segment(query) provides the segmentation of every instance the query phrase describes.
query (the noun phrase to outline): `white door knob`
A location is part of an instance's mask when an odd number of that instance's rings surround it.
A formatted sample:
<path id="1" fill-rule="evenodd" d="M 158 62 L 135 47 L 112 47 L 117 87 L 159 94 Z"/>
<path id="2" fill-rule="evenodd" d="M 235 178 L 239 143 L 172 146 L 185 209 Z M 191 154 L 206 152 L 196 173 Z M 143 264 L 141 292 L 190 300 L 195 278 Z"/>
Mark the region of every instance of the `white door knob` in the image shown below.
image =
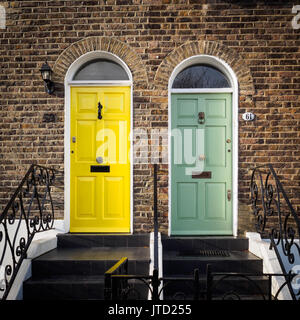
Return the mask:
<path id="1" fill-rule="evenodd" d="M 97 157 L 96 160 L 97 163 L 102 164 L 103 162 L 103 158 L 101 157 Z"/>

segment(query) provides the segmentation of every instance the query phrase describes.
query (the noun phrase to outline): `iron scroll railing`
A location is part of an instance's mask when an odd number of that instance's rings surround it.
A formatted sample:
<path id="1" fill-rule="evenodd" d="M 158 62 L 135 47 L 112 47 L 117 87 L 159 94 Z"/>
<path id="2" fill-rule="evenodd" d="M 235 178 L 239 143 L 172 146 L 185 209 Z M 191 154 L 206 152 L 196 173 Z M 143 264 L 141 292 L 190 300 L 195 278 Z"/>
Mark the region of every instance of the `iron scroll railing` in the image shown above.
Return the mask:
<path id="1" fill-rule="evenodd" d="M 159 294 L 159 286 L 160 282 L 158 278 L 158 272 L 155 268 L 152 275 L 128 275 L 128 264 L 129 262 L 127 257 L 123 257 L 117 262 L 107 271 L 105 272 L 104 279 L 104 300 L 138 300 L 145 299 L 146 296 L 148 296 L 148 289 L 151 293 L 152 300 L 158 300 Z M 142 284 L 145 290 L 138 290 L 136 287 L 138 283 Z M 144 298 L 142 297 L 142 293 L 144 293 Z"/>
<path id="2" fill-rule="evenodd" d="M 252 213 L 255 219 L 255 227 L 256 231 L 266 238 L 270 238 L 270 249 L 274 249 L 282 270 L 283 274 L 290 274 L 295 273 L 295 267 L 300 268 L 300 220 L 298 215 L 294 209 L 280 180 L 271 164 L 267 164 L 252 169 L 251 185 L 250 189 L 251 193 Z M 293 300 L 300 300 L 300 291 L 297 285 L 295 286 L 292 285 L 292 277 L 286 277 L 286 281 Z"/>
<path id="3" fill-rule="evenodd" d="M 1 214 L 0 219 L 0 282 L 0 299 L 6 300 L 23 260 L 27 255 L 27 251 L 36 233 L 52 229 L 54 224 L 54 205 L 51 193 L 51 188 L 58 177 L 61 173 L 56 170 L 37 165 L 31 165 L 29 169 Z"/>
<path id="4" fill-rule="evenodd" d="M 212 272 L 211 265 L 207 265 L 206 280 L 206 293 L 205 291 L 206 300 L 279 300 L 283 300 L 279 298 L 283 291 L 293 280 L 296 275 L 294 274 L 269 274 L 265 273 L 263 274 L 231 272 L 232 273 L 218 272 Z M 285 278 L 273 293 L 274 281 L 275 278 Z M 266 284 L 266 285 L 259 283 L 263 278 Z M 223 290 L 221 293 L 220 291 L 223 285 Z M 224 291 L 224 284 L 226 289 Z"/>
<path id="5" fill-rule="evenodd" d="M 158 272 L 155 268 L 152 275 L 128 275 L 128 259 L 124 256 L 112 267 L 105 273 L 105 300 L 120 300 L 122 301 L 143 299 L 140 292 L 142 288 L 137 289 L 130 281 L 139 281 L 145 289 L 150 291 L 150 299 L 155 301 L 161 300 L 162 292 L 169 286 L 180 286 L 180 290 L 169 296 L 164 295 L 164 300 L 192 300 L 197 301 L 209 300 L 279 300 L 280 296 L 284 289 L 294 280 L 295 274 L 264 274 L 231 272 L 212 272 L 211 265 L 207 265 L 206 277 L 205 281 L 201 280 L 199 273 L 199 269 L 194 269 L 194 276 L 179 277 L 158 277 Z M 276 292 L 272 292 L 275 278 L 283 278 L 285 279 L 277 289 Z M 164 283 L 163 288 L 159 288 L 162 282 Z M 145 298 L 149 294 L 144 294 Z"/>

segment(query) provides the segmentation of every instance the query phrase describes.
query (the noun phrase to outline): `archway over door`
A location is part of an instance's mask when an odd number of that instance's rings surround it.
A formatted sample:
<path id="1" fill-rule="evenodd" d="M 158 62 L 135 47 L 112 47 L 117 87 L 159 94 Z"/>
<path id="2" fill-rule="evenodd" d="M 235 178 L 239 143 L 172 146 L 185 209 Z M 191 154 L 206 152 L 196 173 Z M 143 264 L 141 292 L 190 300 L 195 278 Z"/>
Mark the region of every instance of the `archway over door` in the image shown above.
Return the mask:
<path id="1" fill-rule="evenodd" d="M 169 233 L 175 235 L 237 235 L 237 190 L 238 148 L 238 84 L 236 75 L 227 63 L 216 57 L 205 55 L 197 55 L 185 59 L 174 68 L 169 80 L 169 202 Z"/>
<path id="2" fill-rule="evenodd" d="M 105 58 L 113 61 L 122 66 L 129 76 L 130 84 L 134 79 L 135 90 L 142 90 L 148 86 L 148 77 L 146 68 L 141 58 L 134 49 L 127 44 L 114 38 L 106 37 L 91 36 L 78 41 L 72 44 L 63 51 L 57 59 L 53 68 L 54 80 L 58 87 L 64 87 L 65 91 L 65 124 L 64 128 L 65 136 L 65 181 L 64 212 L 64 228 L 67 233 L 70 229 L 70 175 L 68 174 L 70 167 L 70 138 L 70 84 L 77 69 L 85 63 L 95 58 Z M 133 215 L 132 211 L 133 195 L 133 191 L 131 194 L 131 233 L 133 230 Z M 131 90 L 130 94 L 131 100 L 131 109 L 133 109 L 133 92 L 131 84 Z M 131 128 L 133 121 L 133 112 L 131 112 Z M 133 176 L 131 173 L 131 187 L 133 184 Z"/>
<path id="3" fill-rule="evenodd" d="M 166 56 L 157 69 L 154 80 L 154 88 L 156 91 L 156 95 L 162 102 L 159 107 L 169 113 L 169 119 L 170 117 L 171 97 L 170 86 L 172 74 L 174 81 L 174 77 L 180 70 L 181 63 L 185 61 L 186 65 L 182 65 L 183 68 L 198 61 L 189 61 L 189 58 L 203 56 L 211 57 L 210 61 L 217 68 L 220 66 L 221 70 L 226 69 L 232 74 L 232 79 L 236 79 L 233 94 L 233 113 L 234 143 L 235 149 L 233 159 L 235 161 L 233 175 L 234 184 L 233 189 L 234 232 L 237 235 L 237 195 L 237 188 L 236 184 L 237 180 L 237 157 L 238 153 L 237 142 L 238 141 L 237 134 L 238 117 L 237 113 L 238 105 L 238 100 L 240 97 L 246 101 L 251 101 L 255 91 L 254 83 L 251 72 L 246 60 L 244 60 L 242 54 L 220 42 L 203 40 L 197 40 L 195 41 L 187 42 L 176 48 Z M 169 201 L 163 205 L 170 208 L 166 210 L 170 211 L 171 190 L 168 186 Z M 164 221 L 165 227 L 170 229 L 170 221 Z M 198 63 L 206 62 L 203 60 Z M 168 217 L 171 216 L 169 211 Z"/>

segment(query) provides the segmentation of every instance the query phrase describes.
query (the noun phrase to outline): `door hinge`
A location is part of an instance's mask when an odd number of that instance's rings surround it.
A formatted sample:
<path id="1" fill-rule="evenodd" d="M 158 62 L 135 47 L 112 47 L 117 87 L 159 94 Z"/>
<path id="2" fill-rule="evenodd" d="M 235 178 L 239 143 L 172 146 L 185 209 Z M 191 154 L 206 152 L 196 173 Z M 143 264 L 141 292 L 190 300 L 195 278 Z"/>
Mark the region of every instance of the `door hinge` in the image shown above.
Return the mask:
<path id="1" fill-rule="evenodd" d="M 231 195 L 231 190 L 229 190 L 231 189 L 227 190 L 227 197 L 228 201 L 231 201 L 232 193 Z"/>

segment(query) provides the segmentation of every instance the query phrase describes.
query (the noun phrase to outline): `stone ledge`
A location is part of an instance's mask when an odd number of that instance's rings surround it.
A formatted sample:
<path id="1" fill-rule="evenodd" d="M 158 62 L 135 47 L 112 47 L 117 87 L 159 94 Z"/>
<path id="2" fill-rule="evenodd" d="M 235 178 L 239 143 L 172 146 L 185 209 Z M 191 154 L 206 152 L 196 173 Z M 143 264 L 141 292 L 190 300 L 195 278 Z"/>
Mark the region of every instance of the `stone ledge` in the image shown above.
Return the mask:
<path id="1" fill-rule="evenodd" d="M 57 246 L 57 239 L 56 235 L 59 233 L 62 233 L 62 230 L 58 229 L 51 230 L 35 234 L 34 238 L 31 243 L 27 253 L 27 259 L 24 259 L 19 270 L 12 287 L 8 295 L 7 300 L 23 300 L 23 282 L 31 277 L 31 260 L 47 252 L 56 248 Z"/>

